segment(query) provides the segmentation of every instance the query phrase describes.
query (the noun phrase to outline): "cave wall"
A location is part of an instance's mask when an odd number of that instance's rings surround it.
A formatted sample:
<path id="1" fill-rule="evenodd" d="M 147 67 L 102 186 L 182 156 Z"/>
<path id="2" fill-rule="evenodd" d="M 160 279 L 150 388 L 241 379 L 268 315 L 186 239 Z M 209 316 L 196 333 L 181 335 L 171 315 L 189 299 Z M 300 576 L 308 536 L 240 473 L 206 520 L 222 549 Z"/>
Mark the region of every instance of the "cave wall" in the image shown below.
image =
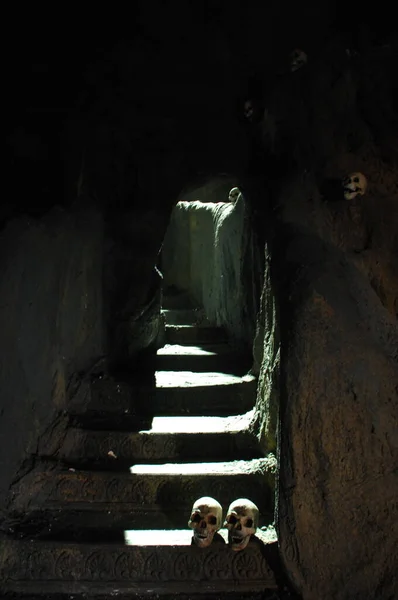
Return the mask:
<path id="1" fill-rule="evenodd" d="M 394 598 L 396 584 L 392 562 L 397 541 L 396 520 L 397 404 L 396 359 L 397 267 L 397 48 L 393 30 L 396 20 L 387 8 L 343 3 L 270 3 L 256 7 L 241 3 L 163 3 L 154 1 L 136 4 L 132 15 L 113 29 L 108 10 L 105 28 L 88 26 L 71 12 L 71 25 L 44 31 L 29 16 L 8 30 L 13 57 L 6 64 L 8 84 L 6 182 L 9 192 L 1 207 L 2 241 L 19 257 L 15 269 L 3 251 L 0 255 L 8 278 L 31 277 L 25 266 L 30 259 L 45 264 L 62 280 L 69 271 L 65 259 L 74 256 L 75 232 L 70 235 L 70 202 L 87 196 L 104 222 L 104 246 L 109 269 L 105 266 L 103 302 L 106 314 L 121 324 L 114 347 L 130 333 L 129 315 L 138 315 L 148 303 L 158 254 L 173 204 L 180 190 L 198 175 L 232 172 L 242 184 L 253 212 L 253 223 L 262 246 L 266 247 L 263 291 L 254 352 L 260 378 L 257 427 L 262 442 L 278 449 L 280 465 L 277 520 L 281 554 L 290 578 L 305 598 Z M 85 361 L 103 351 L 104 324 L 97 323 L 86 346 L 69 333 L 64 353 L 53 335 L 62 305 L 58 288 L 51 293 L 51 311 L 42 328 L 50 340 L 41 354 L 39 342 L 26 360 L 29 379 L 21 377 L 20 357 L 35 333 L 29 330 L 45 318 L 46 301 L 35 287 L 39 301 L 32 320 L 27 293 L 20 297 L 5 280 L 3 297 L 20 301 L 18 318 L 6 300 L 3 314 L 5 336 L 2 351 L 3 398 L 18 398 L 4 406 L 2 442 L 4 481 L 15 475 L 51 419 L 48 409 L 58 354 L 71 358 L 70 370 L 85 367 Z M 341 177 L 352 170 L 364 171 L 369 180 L 369 192 L 351 210 L 341 198 Z M 65 207 L 56 238 L 47 242 L 47 217 L 55 204 Z M 288 55 L 296 46 L 308 52 L 308 66 L 291 74 Z M 246 98 L 254 101 L 254 120 L 247 122 L 241 112 Z M 27 316 L 20 349 L 15 346 L 21 314 Z M 78 278 L 68 289 L 69 298 L 85 294 Z M 31 218 L 38 239 L 31 247 L 25 223 Z M 68 318 L 80 323 L 84 310 L 68 309 Z M 70 242 L 60 256 L 55 250 L 64 234 Z M 100 286 L 95 276 L 90 276 L 91 294 Z M 43 278 L 38 266 L 31 269 L 35 282 Z M 76 266 L 91 249 L 75 256 Z M 84 238 L 96 235 L 88 225 Z"/>
<path id="2" fill-rule="evenodd" d="M 396 469 L 398 446 L 397 435 L 398 381 L 398 331 L 396 318 L 388 312 L 373 289 L 368 278 L 346 254 L 313 235 L 295 230 L 280 251 L 289 265 L 289 282 L 284 281 L 281 314 L 280 429 L 279 433 L 280 467 L 277 519 L 281 549 L 285 563 L 293 579 L 306 598 L 332 597 L 343 598 L 393 598 L 397 590 L 395 550 L 398 534 L 396 517 L 398 484 Z"/>
<path id="3" fill-rule="evenodd" d="M 260 266 L 256 250 L 256 243 L 251 226 L 249 209 L 246 205 L 242 194 L 235 203 L 218 202 L 182 201 L 177 203 L 172 213 L 162 248 L 162 265 L 165 288 L 174 286 L 180 290 L 188 293 L 196 305 L 203 308 L 207 317 L 212 324 L 225 327 L 231 339 L 244 344 L 249 348 L 252 344 L 258 304 L 257 296 L 260 288 Z"/>
<path id="4" fill-rule="evenodd" d="M 55 450 L 57 440 L 63 431 L 62 414 L 66 404 L 70 379 L 77 372 L 86 370 L 91 367 L 96 358 L 105 354 L 106 331 L 104 327 L 102 279 L 103 259 L 103 223 L 101 215 L 96 211 L 80 211 L 70 214 L 60 209 L 55 209 L 40 220 L 21 218 L 11 220 L 0 234 L 0 295 L 2 299 L 0 311 L 1 349 L 0 389 L 1 395 L 0 441 L 2 449 L 0 459 L 0 501 L 1 513 L 5 508 L 5 499 L 11 481 L 31 467 L 39 446 L 56 429 L 53 441 Z"/>
<path id="5" fill-rule="evenodd" d="M 280 467 L 276 518 L 282 559 L 292 580 L 305 599 L 334 598 L 395 598 L 398 589 L 394 548 L 398 542 L 397 516 L 398 479 L 396 469 L 398 454 L 397 422 L 398 390 L 398 167 L 397 155 L 398 119 L 395 91 L 397 82 L 390 69 L 397 55 L 396 42 L 369 45 L 360 52 L 347 49 L 335 39 L 325 47 L 314 63 L 268 96 L 266 116 L 258 124 L 265 158 L 274 156 L 287 141 L 296 164 L 281 181 L 268 187 L 263 201 L 271 200 L 274 212 L 267 215 L 272 219 L 274 231 L 266 248 L 265 279 L 254 347 L 255 362 L 258 366 L 257 433 L 266 450 L 277 448 Z M 353 170 L 365 173 L 369 183 L 366 195 L 350 203 L 343 198 L 341 179 Z M 299 96 L 302 103 L 292 101 Z"/>

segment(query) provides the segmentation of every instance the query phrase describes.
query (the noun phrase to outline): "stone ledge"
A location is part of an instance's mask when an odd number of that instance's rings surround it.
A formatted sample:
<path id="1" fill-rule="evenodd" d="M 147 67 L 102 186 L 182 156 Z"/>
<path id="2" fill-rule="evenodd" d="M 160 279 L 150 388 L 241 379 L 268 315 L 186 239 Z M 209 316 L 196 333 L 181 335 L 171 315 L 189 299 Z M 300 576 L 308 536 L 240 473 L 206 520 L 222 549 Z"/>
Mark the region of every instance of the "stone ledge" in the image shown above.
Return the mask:
<path id="1" fill-rule="evenodd" d="M 157 370 L 174 370 L 201 372 L 206 372 L 217 371 L 225 373 L 230 373 L 242 375 L 246 374 L 252 366 L 252 356 L 247 352 L 242 352 L 242 350 L 225 343 L 223 344 L 211 344 L 192 346 L 173 344 L 168 344 L 158 350 L 154 362 Z"/>
<path id="2" fill-rule="evenodd" d="M 147 421 L 155 416 L 175 415 L 221 416 L 240 414 L 253 408 L 256 396 L 257 380 L 248 374 L 244 378 L 229 376 L 223 382 L 220 374 L 211 378 L 203 372 L 194 382 L 191 376 L 188 387 L 183 385 L 173 386 L 170 372 L 158 372 L 159 383 L 165 387 L 155 387 L 155 377 L 152 385 L 143 385 L 135 387 L 125 382 L 121 382 L 108 378 L 99 378 L 84 386 L 66 406 L 66 412 L 78 421 L 90 422 L 94 428 L 98 422 L 104 423 L 108 422 L 108 428 L 114 428 L 115 420 L 118 420 L 118 427 L 125 422 L 125 427 L 131 429 L 131 424 L 139 423 L 140 418 Z"/>
<path id="3" fill-rule="evenodd" d="M 2 542 L 0 554 L 2 591 L 9 593 L 68 593 L 79 596 L 88 593 L 105 597 L 109 594 L 157 594 L 163 596 L 173 593 L 177 594 L 191 592 L 198 596 L 221 592 L 253 592 L 277 589 L 275 577 L 266 559 L 267 547 L 260 543 L 250 543 L 246 550 L 238 553 L 223 545 L 219 545 L 204 549 L 188 546 L 139 547 L 101 544 L 73 544 L 7 541 Z"/>
<path id="4" fill-rule="evenodd" d="M 9 507 L 9 513 L 21 529 L 33 532 L 40 530 L 40 535 L 51 532 L 87 529 L 97 530 L 166 527 L 186 527 L 187 517 L 194 501 L 201 496 L 211 493 L 226 508 L 235 497 L 249 497 L 257 504 L 263 516 L 260 525 L 269 523 L 274 504 L 274 482 L 275 458 L 271 457 L 249 461 L 237 461 L 229 463 L 228 472 L 206 472 L 206 463 L 194 465 L 177 465 L 180 470 L 186 469 L 186 474 L 154 472 L 129 474 L 119 473 L 60 470 L 35 471 L 25 476 L 12 490 L 12 500 Z"/>
<path id="5" fill-rule="evenodd" d="M 217 432 L 171 433 L 138 432 L 134 433 L 111 431 L 93 431 L 74 428 L 70 428 L 67 432 L 62 446 L 56 457 L 73 466 L 94 465 L 112 471 L 125 469 L 133 463 L 160 462 L 190 462 L 194 460 L 218 460 L 249 459 L 259 457 L 262 453 L 256 437 L 245 430 L 237 432 L 221 431 Z"/>

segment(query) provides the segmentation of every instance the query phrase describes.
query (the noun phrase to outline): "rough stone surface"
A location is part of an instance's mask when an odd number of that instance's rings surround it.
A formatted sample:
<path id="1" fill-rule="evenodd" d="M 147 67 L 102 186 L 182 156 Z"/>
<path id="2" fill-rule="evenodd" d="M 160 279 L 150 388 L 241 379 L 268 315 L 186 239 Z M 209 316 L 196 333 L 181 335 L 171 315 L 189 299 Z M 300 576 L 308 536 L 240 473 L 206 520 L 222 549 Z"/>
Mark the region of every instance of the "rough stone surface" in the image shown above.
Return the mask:
<path id="1" fill-rule="evenodd" d="M 42 220 L 20 219 L 10 222 L 0 235 L 0 295 L 2 299 L 0 313 L 0 350 L 1 358 L 0 381 L 1 397 L 0 439 L 3 447 L 0 456 L 0 510 L 5 509 L 5 496 L 12 480 L 18 475 L 20 468 L 28 468 L 37 453 L 41 438 L 46 439 L 54 432 L 55 440 L 61 440 L 64 429 L 61 415 L 66 403 L 68 385 L 74 372 L 90 367 L 93 357 L 104 352 L 104 329 L 102 325 L 102 244 L 103 230 L 101 216 L 95 212 L 68 214 L 61 210 L 55 210 Z"/>
<path id="2" fill-rule="evenodd" d="M 336 41 L 324 47 L 320 61 L 271 92 L 267 102 L 268 114 L 262 121 L 264 157 L 282 150 L 284 134 L 296 163 L 289 175 L 268 187 L 268 199 L 274 212 L 264 209 L 268 217 L 265 283 L 254 348 L 255 364 L 260 376 L 257 403 L 258 434 L 266 449 L 277 439 L 280 466 L 276 520 L 282 557 L 290 577 L 305 599 L 334 598 L 347 600 L 368 598 L 393 599 L 397 594 L 395 547 L 398 541 L 397 516 L 398 479 L 396 469 L 398 457 L 397 423 L 398 393 L 398 237 L 398 167 L 396 151 L 391 147 L 391 136 L 398 136 L 396 103 L 393 109 L 394 87 L 390 68 L 394 61 L 394 44 L 367 45 L 353 56 Z M 349 206 L 342 196 L 341 177 L 356 170 L 366 173 L 370 184 L 366 195 Z M 336 113 L 339 117 L 339 127 L 331 129 Z M 301 105 L 294 100 L 297 91 L 302 99 Z"/>
<path id="3" fill-rule="evenodd" d="M 186 525 L 186 517 L 194 501 L 211 489 L 222 504 L 227 506 L 230 499 L 230 490 L 240 498 L 247 493 L 259 507 L 261 514 L 260 525 L 268 525 L 274 507 L 275 457 L 270 457 L 248 461 L 232 461 L 225 463 L 204 463 L 157 465 L 139 465 L 131 468 L 131 473 L 96 472 L 62 468 L 32 471 L 12 488 L 9 507 L 12 517 L 6 527 L 34 535 L 39 535 L 90 531 L 103 535 L 105 531 L 138 528 L 148 529 L 155 523 L 160 528 L 180 528 Z"/>
<path id="4" fill-rule="evenodd" d="M 198 306 L 203 307 L 208 320 L 216 326 L 223 326 L 231 337 L 249 345 L 253 339 L 255 319 L 258 306 L 257 296 L 259 280 L 257 273 L 257 265 L 253 233 L 250 226 L 249 211 L 242 194 L 234 205 L 225 201 L 220 202 L 182 201 L 177 204 L 172 213 L 162 249 L 162 267 L 165 279 L 165 286 L 174 286 L 184 292 L 189 292 Z"/>
<path id="5" fill-rule="evenodd" d="M 253 593 L 278 589 L 277 579 L 267 561 L 274 549 L 263 544 L 258 539 L 252 541 L 245 552 L 235 553 L 226 544 L 215 544 L 202 550 L 190 545 L 182 549 L 179 545 L 169 547 L 147 546 L 96 545 L 4 543 L 0 552 L 0 558 L 3 564 L 2 577 L 6 591 L 39 593 L 44 589 L 48 592 L 69 592 L 70 597 L 84 597 L 88 587 L 91 594 L 110 598 L 115 592 L 122 596 L 129 594 L 129 598 L 142 594 L 146 597 L 162 597 L 174 593 L 176 598 L 182 593 L 190 592 L 190 597 L 206 598 L 213 593 Z"/>
<path id="6" fill-rule="evenodd" d="M 70 428 L 67 433 L 61 449 L 57 456 L 68 464 L 81 465 L 99 465 L 106 470 L 113 470 L 124 469 L 134 463 L 179 462 L 185 462 L 195 460 L 223 460 L 235 458 L 253 458 L 261 454 L 257 440 L 245 430 L 232 432 L 220 430 L 212 433 L 197 432 L 193 433 L 163 433 L 158 434 L 147 432 L 134 433 L 101 431 L 88 431 Z"/>
<path id="7" fill-rule="evenodd" d="M 396 572 L 396 544 L 398 537 L 398 480 L 396 468 L 398 456 L 397 426 L 398 396 L 398 333 L 396 321 L 382 304 L 365 276 L 338 250 L 328 247 L 317 238 L 301 235 L 291 240 L 283 251 L 291 266 L 290 279 L 285 288 L 285 314 L 290 316 L 282 327 L 281 343 L 286 353 L 281 362 L 280 462 L 278 524 L 282 554 L 287 568 L 299 588 L 305 590 L 305 598 L 317 599 L 325 595 L 341 598 L 393 598 L 397 591 Z"/>
<path id="8" fill-rule="evenodd" d="M 262 446 L 267 451 L 275 451 L 277 443 L 277 432 L 280 397 L 280 356 L 281 352 L 277 302 L 271 276 L 271 257 L 266 251 L 264 281 L 260 304 L 260 308 L 257 318 L 256 331 L 253 344 L 253 364 L 251 372 L 258 376 L 258 381 L 256 403 L 256 415 L 252 426 L 257 435 Z"/>

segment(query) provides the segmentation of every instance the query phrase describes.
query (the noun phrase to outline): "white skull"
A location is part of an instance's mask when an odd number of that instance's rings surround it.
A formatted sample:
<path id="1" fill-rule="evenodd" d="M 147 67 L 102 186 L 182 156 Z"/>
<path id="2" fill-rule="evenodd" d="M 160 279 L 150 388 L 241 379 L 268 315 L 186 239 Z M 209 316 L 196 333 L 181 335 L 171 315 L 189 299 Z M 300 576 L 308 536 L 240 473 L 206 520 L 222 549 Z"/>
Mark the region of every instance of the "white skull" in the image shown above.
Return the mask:
<path id="1" fill-rule="evenodd" d="M 358 172 L 353 172 L 343 179 L 344 197 L 347 200 L 354 200 L 357 196 L 365 194 L 367 187 L 367 179 L 362 173 Z"/>
<path id="2" fill-rule="evenodd" d="M 291 71 L 294 72 L 296 71 L 306 64 L 308 59 L 307 54 L 303 51 L 299 49 L 295 49 L 291 54 L 290 57 Z"/>
<path id="3" fill-rule="evenodd" d="M 244 104 L 244 114 L 247 119 L 250 120 L 252 119 L 254 112 L 254 108 L 253 104 L 251 100 L 247 100 Z"/>
<path id="4" fill-rule="evenodd" d="M 188 522 L 188 526 L 193 530 L 193 542 L 200 547 L 208 547 L 212 543 L 215 533 L 221 528 L 222 522 L 222 508 L 218 501 L 211 497 L 202 497 L 195 502 L 193 506 L 191 516 Z"/>
<path id="5" fill-rule="evenodd" d="M 238 187 L 235 187 L 231 189 L 229 193 L 228 200 L 233 203 L 235 203 L 240 193 L 240 191 Z"/>
<path id="6" fill-rule="evenodd" d="M 243 550 L 249 542 L 250 538 L 256 531 L 259 520 L 259 509 L 253 502 L 245 498 L 239 498 L 230 504 L 224 525 L 228 528 L 228 542 L 233 551 L 238 551 Z"/>

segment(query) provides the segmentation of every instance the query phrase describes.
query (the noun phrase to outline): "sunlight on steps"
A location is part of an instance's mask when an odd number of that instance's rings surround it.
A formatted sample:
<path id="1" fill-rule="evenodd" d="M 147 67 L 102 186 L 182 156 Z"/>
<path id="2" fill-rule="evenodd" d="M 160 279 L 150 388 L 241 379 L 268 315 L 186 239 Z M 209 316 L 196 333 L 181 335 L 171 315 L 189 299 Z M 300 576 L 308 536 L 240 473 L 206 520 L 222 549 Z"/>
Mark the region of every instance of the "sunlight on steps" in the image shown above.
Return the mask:
<path id="1" fill-rule="evenodd" d="M 157 351 L 157 355 L 160 356 L 170 355 L 175 356 L 187 355 L 192 356 L 216 356 L 219 354 L 220 348 L 224 348 L 225 346 L 209 346 L 209 348 L 205 348 L 200 346 L 185 346 L 177 344 L 167 344 L 161 348 Z"/>
<path id="2" fill-rule="evenodd" d="M 208 372 L 178 371 L 156 371 L 156 388 L 164 388 L 168 387 L 172 388 L 181 387 L 199 387 L 208 386 L 213 387 L 219 385 L 226 385 L 246 383 L 251 383 L 255 381 L 255 377 L 251 375 L 246 375 L 242 377 L 234 375 L 217 372 Z"/>
<path id="3" fill-rule="evenodd" d="M 237 415 L 226 417 L 202 417 L 198 416 L 192 417 L 179 416 L 157 417 L 153 417 L 152 425 L 150 430 L 143 430 L 139 433 L 203 433 L 240 432 L 246 430 L 249 426 L 254 417 L 254 408 L 252 410 L 243 415 Z"/>
<path id="4" fill-rule="evenodd" d="M 248 461 L 240 460 L 221 462 L 172 463 L 166 464 L 137 464 L 130 467 L 130 474 L 139 474 L 154 475 L 158 474 L 167 475 L 200 475 L 204 473 L 207 475 L 237 475 L 255 473 L 264 470 L 269 470 L 275 467 L 276 461 L 274 455 L 265 458 L 253 459 Z"/>
<path id="5" fill-rule="evenodd" d="M 188 529 L 167 529 L 139 530 L 128 530 L 124 531 L 124 539 L 126 545 L 139 546 L 187 546 L 191 545 L 192 531 Z M 274 526 L 270 525 L 256 531 L 256 538 L 267 544 L 277 541 L 277 536 Z M 228 529 L 222 528 L 218 533 L 223 537 L 225 542 L 228 543 Z"/>

